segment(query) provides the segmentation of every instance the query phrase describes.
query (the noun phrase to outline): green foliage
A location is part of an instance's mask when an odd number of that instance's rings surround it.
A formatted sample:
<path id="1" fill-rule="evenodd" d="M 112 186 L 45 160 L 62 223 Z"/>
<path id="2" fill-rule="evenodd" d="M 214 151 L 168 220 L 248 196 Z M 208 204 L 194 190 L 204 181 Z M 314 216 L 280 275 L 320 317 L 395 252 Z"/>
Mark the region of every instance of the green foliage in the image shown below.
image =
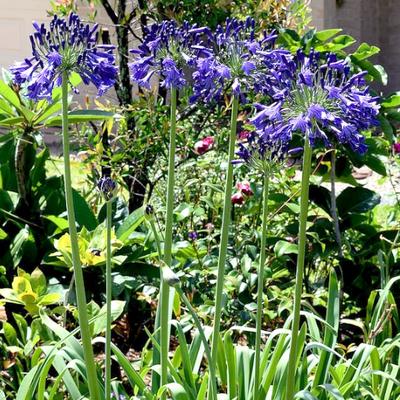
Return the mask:
<path id="1" fill-rule="evenodd" d="M 49 305 L 53 305 L 59 303 L 61 297 L 59 293 L 52 293 L 48 291 L 46 279 L 44 275 L 40 269 L 36 268 L 30 275 L 21 269 L 18 269 L 18 275 L 12 280 L 12 288 L 8 289 L 0 289 L 0 294 L 3 298 L 0 302 L 17 304 L 21 305 L 33 316 L 37 315 L 40 309 Z"/>

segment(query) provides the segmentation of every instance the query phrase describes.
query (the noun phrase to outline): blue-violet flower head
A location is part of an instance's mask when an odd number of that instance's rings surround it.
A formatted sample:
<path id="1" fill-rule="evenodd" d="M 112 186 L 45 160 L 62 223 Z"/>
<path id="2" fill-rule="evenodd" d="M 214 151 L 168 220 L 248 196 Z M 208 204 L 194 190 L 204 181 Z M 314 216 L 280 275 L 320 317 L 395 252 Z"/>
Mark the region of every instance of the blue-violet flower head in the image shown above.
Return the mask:
<path id="1" fill-rule="evenodd" d="M 55 15 L 51 21 L 48 28 L 43 24 L 33 23 L 34 32 L 30 37 L 32 49 L 32 57 L 26 59 L 22 62 L 17 63 L 10 68 L 16 84 L 27 84 L 28 97 L 34 100 L 46 98 L 51 99 L 52 90 L 61 84 L 62 76 L 64 72 L 68 74 L 75 72 L 79 74 L 85 84 L 92 83 L 97 87 L 99 97 L 107 90 L 114 85 L 117 77 L 117 69 L 115 65 L 115 58 L 113 54 L 114 46 L 97 44 L 98 32 L 98 25 L 90 26 L 82 22 L 77 14 L 71 13 L 68 18 L 64 19 Z"/>
<path id="2" fill-rule="evenodd" d="M 129 64 L 130 67 L 132 80 L 141 86 L 150 89 L 151 87 L 151 77 L 156 73 L 162 78 L 161 85 L 167 88 L 181 88 L 186 85 L 185 72 L 185 68 L 194 66 L 196 57 L 203 53 L 204 49 L 201 45 L 203 39 L 208 37 L 210 32 L 208 27 L 202 28 L 185 22 L 182 26 L 178 26 L 175 21 L 164 21 L 145 28 L 145 34 L 143 42 L 138 48 L 130 51 L 135 56 L 135 60 Z"/>
<path id="3" fill-rule="evenodd" d="M 276 91 L 272 104 L 266 105 L 258 104 L 254 105 L 259 112 L 250 120 L 255 125 L 258 135 L 268 142 L 288 143 L 294 133 L 302 133 L 309 141 L 313 147 L 318 141 L 328 148 L 336 143 L 347 145 L 354 151 L 361 154 L 365 153 L 367 149 L 364 137 L 361 132 L 378 125 L 377 116 L 379 111 L 378 98 L 371 95 L 364 79 L 366 72 L 351 74 L 350 67 L 346 61 L 337 59 L 336 55 L 328 54 L 324 60 L 319 53 L 312 51 L 307 57 L 300 49 L 292 59 L 283 54 L 282 58 L 286 66 L 282 74 L 282 79 L 275 82 Z"/>
<path id="4" fill-rule="evenodd" d="M 208 102 L 214 100 L 218 101 L 223 93 L 229 89 L 236 96 L 240 97 L 242 102 L 246 101 L 245 94 L 249 89 L 257 91 L 263 88 L 255 83 L 261 79 L 259 75 L 265 73 L 265 67 L 264 58 L 277 60 L 273 47 L 277 36 L 273 31 L 270 35 L 263 31 L 262 36 L 257 38 L 255 20 L 249 17 L 244 21 L 233 19 L 227 19 L 226 24 L 217 28 L 208 41 L 208 53 L 204 51 L 202 56 L 196 59 L 197 68 L 193 74 L 194 84 L 194 93 L 191 98 L 191 102 L 200 101 Z"/>

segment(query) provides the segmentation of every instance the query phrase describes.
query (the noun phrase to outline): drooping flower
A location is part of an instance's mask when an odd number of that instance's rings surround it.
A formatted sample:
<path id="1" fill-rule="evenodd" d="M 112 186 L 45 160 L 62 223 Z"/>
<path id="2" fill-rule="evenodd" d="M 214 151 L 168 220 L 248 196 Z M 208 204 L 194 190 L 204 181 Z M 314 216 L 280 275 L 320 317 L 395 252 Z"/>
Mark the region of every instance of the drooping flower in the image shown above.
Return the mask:
<path id="1" fill-rule="evenodd" d="M 233 19 L 227 19 L 225 26 L 218 26 L 215 32 L 210 37 L 207 48 L 203 47 L 203 56 L 196 59 L 197 66 L 193 76 L 194 82 L 192 102 L 200 100 L 206 102 L 219 99 L 226 90 L 230 89 L 234 95 L 241 97 L 242 101 L 246 100 L 244 94 L 250 89 L 259 90 L 266 90 L 255 82 L 260 81 L 259 75 L 264 73 L 265 59 L 270 59 L 271 64 L 277 62 L 277 55 L 273 49 L 274 42 L 277 36 L 274 32 L 268 35 L 265 31 L 259 39 L 256 35 L 255 20 L 249 17 L 244 21 Z"/>
<path id="2" fill-rule="evenodd" d="M 213 146 L 215 141 L 214 137 L 210 136 L 208 136 L 199 141 L 196 142 L 194 146 L 194 150 L 196 154 L 201 155 L 202 155 L 209 151 Z"/>
<path id="3" fill-rule="evenodd" d="M 97 25 L 92 26 L 82 23 L 78 15 L 71 13 L 67 19 L 60 18 L 55 14 L 47 29 L 44 24 L 33 23 L 34 32 L 30 37 L 32 49 L 32 56 L 10 67 L 16 84 L 27 84 L 28 97 L 35 100 L 51 97 L 52 90 L 61 84 L 61 77 L 64 72 L 68 73 L 75 72 L 79 74 L 85 84 L 93 83 L 97 88 L 99 97 L 107 90 L 113 86 L 117 77 L 117 69 L 115 65 L 115 58 L 113 54 L 114 46 L 97 44 L 98 34 Z"/>
<path id="4" fill-rule="evenodd" d="M 248 197 L 252 196 L 254 194 L 252 188 L 251 190 L 250 182 L 246 181 L 240 181 L 242 182 L 237 182 L 236 187 L 237 190 L 243 194 Z"/>
<path id="5" fill-rule="evenodd" d="M 196 45 L 200 44 L 203 37 L 206 37 L 209 33 L 209 28 L 200 28 L 195 25 L 191 25 L 186 22 L 181 26 L 178 26 L 175 21 L 164 21 L 145 28 L 145 34 L 143 42 L 138 48 L 130 51 L 135 56 L 135 60 L 129 64 L 130 67 L 132 80 L 141 86 L 150 89 L 150 81 L 153 75 L 157 74 L 162 78 L 161 85 L 167 88 L 181 88 L 186 85 L 185 72 L 185 67 L 190 67 L 194 65 L 195 58 L 202 52 L 202 48 L 196 49 Z"/>
<path id="6" fill-rule="evenodd" d="M 400 154 L 400 143 L 398 142 L 396 143 L 394 143 L 393 146 L 393 150 L 395 154 Z"/>
<path id="7" fill-rule="evenodd" d="M 347 145 L 354 151 L 362 154 L 367 150 L 364 137 L 361 132 L 378 125 L 377 118 L 379 110 L 378 99 L 370 95 L 369 90 L 364 78 L 366 73 L 351 74 L 349 66 L 346 61 L 338 60 L 335 54 L 328 54 L 325 62 L 318 52 L 311 51 L 308 57 L 300 49 L 292 60 L 283 55 L 281 56 L 286 68 L 282 75 L 283 79 L 277 82 L 273 103 L 268 105 L 256 104 L 257 113 L 251 120 L 256 127 L 258 135 L 268 142 L 278 142 L 286 144 L 290 141 L 294 133 L 300 133 L 306 136 L 312 145 L 321 142 L 328 147 L 335 143 Z"/>
<path id="8" fill-rule="evenodd" d="M 240 192 L 236 192 L 231 196 L 231 200 L 232 204 L 237 205 L 243 205 L 245 200 L 244 195 Z"/>

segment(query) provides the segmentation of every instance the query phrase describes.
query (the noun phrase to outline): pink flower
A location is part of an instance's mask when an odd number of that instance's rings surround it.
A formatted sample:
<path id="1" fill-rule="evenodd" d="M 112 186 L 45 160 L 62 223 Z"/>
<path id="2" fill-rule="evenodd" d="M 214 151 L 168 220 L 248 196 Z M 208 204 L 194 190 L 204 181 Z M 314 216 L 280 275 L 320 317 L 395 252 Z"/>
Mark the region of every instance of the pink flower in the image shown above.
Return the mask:
<path id="1" fill-rule="evenodd" d="M 243 141 L 245 141 L 249 135 L 250 133 L 249 131 L 243 130 L 239 132 L 238 136 L 238 140 Z"/>
<path id="2" fill-rule="evenodd" d="M 232 204 L 237 205 L 241 205 L 243 204 L 245 199 L 242 193 L 240 192 L 234 193 L 231 197 Z"/>
<path id="3" fill-rule="evenodd" d="M 214 137 L 210 136 L 208 136 L 199 141 L 195 143 L 194 148 L 195 153 L 199 154 L 197 155 L 202 155 L 210 150 L 213 146 L 215 141 Z"/>
<path id="4" fill-rule="evenodd" d="M 400 142 L 393 144 L 393 149 L 395 154 L 400 154 Z"/>
<path id="5" fill-rule="evenodd" d="M 241 181 L 243 182 L 238 182 L 236 185 L 236 189 L 240 191 L 243 194 L 247 196 L 251 196 L 254 194 L 250 186 L 250 183 L 247 181 Z"/>

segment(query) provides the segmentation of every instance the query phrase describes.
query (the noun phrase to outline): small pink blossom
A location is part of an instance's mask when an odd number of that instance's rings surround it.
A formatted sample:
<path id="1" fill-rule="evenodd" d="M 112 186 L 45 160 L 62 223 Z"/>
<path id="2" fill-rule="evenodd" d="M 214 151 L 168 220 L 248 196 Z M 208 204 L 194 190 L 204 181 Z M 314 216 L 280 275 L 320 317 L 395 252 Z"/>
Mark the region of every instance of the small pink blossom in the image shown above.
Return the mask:
<path id="1" fill-rule="evenodd" d="M 248 136 L 249 136 L 250 132 L 246 130 L 243 130 L 239 132 L 238 136 L 238 140 L 243 141 L 247 140 Z"/>
<path id="2" fill-rule="evenodd" d="M 237 205 L 242 205 L 244 203 L 245 199 L 242 193 L 241 192 L 237 192 L 231 196 L 231 200 L 232 204 Z"/>
<path id="3" fill-rule="evenodd" d="M 236 185 L 236 189 L 246 196 L 251 196 L 254 194 L 251 188 L 250 183 L 251 182 L 245 181 L 241 181 L 243 182 L 238 182 Z"/>
<path id="4" fill-rule="evenodd" d="M 395 154 L 400 154 L 400 142 L 396 143 L 393 144 L 393 149 Z"/>
<path id="5" fill-rule="evenodd" d="M 194 148 L 195 153 L 199 155 L 202 155 L 210 150 L 213 146 L 215 141 L 214 137 L 210 136 L 208 136 L 199 141 L 195 143 Z"/>

